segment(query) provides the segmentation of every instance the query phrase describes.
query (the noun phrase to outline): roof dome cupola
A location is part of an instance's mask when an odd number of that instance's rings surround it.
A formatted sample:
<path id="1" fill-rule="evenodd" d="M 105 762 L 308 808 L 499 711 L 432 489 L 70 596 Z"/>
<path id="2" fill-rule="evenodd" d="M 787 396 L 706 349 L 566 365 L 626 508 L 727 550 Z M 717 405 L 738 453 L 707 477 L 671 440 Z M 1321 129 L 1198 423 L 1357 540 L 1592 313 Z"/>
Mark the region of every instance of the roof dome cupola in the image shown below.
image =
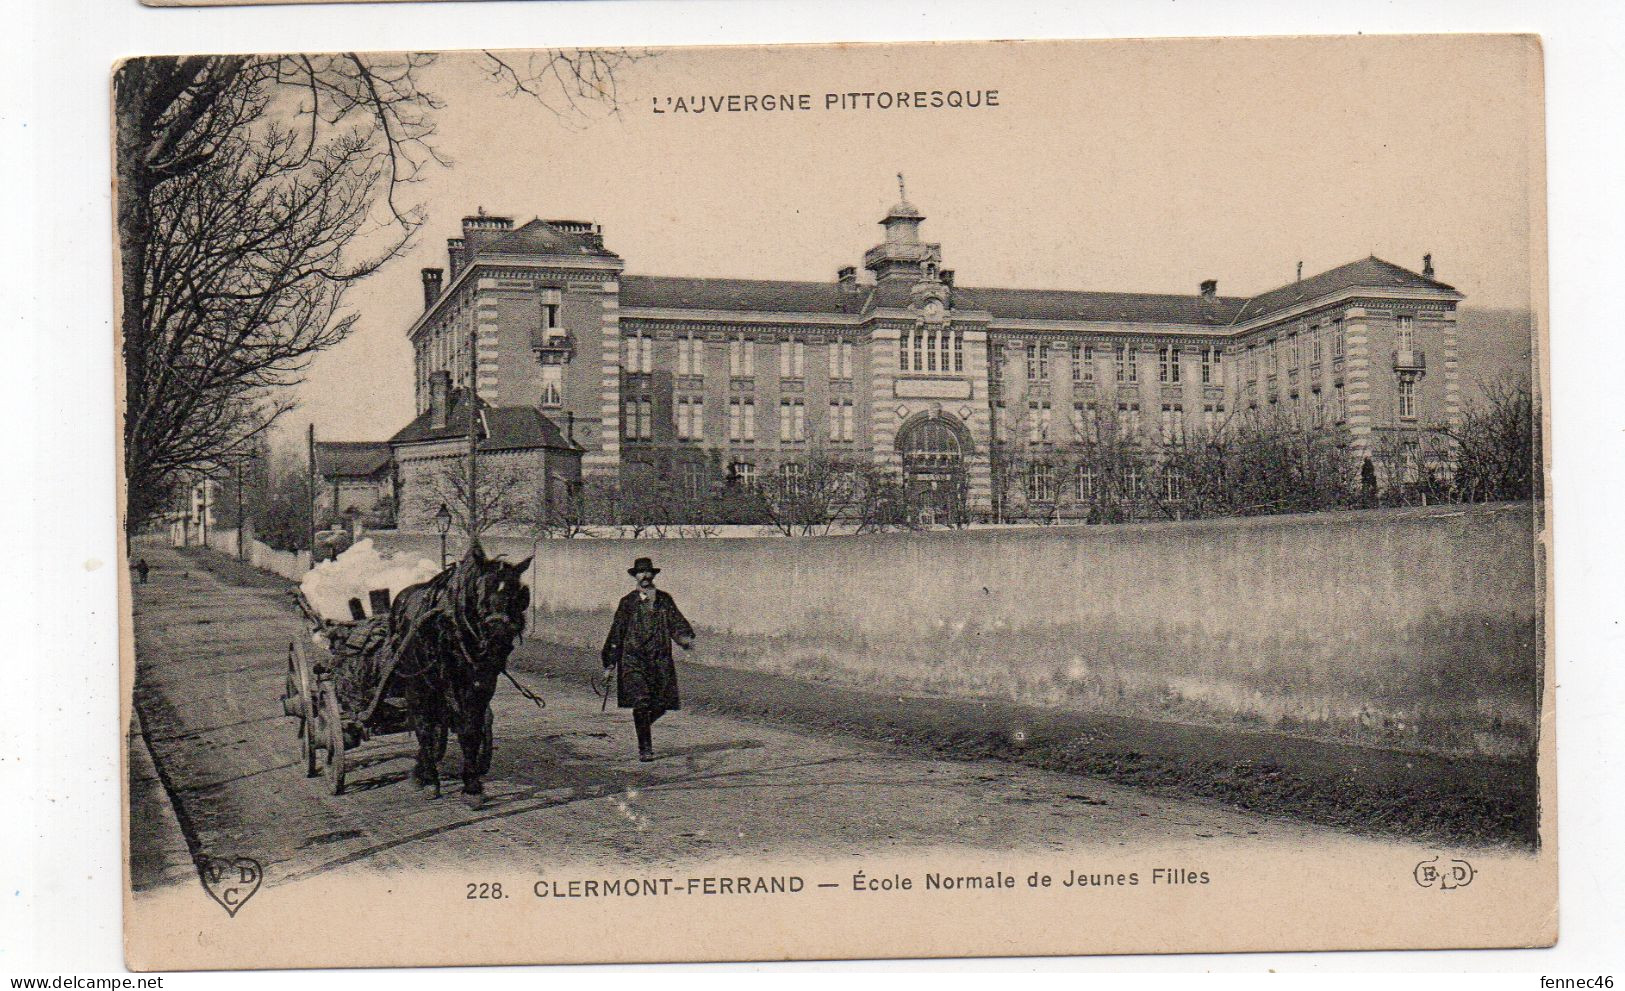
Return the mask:
<path id="1" fill-rule="evenodd" d="M 915 281 L 923 277 L 927 262 L 934 266 L 940 262 L 940 245 L 922 242 L 920 238 L 920 226 L 926 216 L 907 199 L 904 178 L 900 172 L 897 177 L 900 197 L 899 202 L 892 206 L 880 223 L 886 230 L 885 241 L 866 252 L 864 260 L 865 268 L 875 273 L 878 281 L 893 277 L 905 277 Z"/>

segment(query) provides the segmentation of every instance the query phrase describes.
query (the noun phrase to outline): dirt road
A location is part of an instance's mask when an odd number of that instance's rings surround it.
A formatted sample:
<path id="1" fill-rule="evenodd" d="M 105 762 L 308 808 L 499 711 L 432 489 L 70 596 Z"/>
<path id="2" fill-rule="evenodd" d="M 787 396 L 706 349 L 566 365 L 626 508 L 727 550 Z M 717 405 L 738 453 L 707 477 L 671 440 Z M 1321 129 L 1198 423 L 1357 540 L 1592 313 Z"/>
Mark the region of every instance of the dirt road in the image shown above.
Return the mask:
<path id="1" fill-rule="evenodd" d="M 540 712 L 504 682 L 494 703 L 498 742 L 485 809 L 472 812 L 456 800 L 454 787 L 434 801 L 405 783 L 415 745 L 404 735 L 371 740 L 349 755 L 353 768 L 347 793 L 333 797 L 299 765 L 293 722 L 280 709 L 287 646 L 301 630 L 281 582 L 222 561 L 144 546 L 152 583 L 135 587 L 134 608 L 138 654 L 136 710 L 153 762 L 132 759 L 132 873 L 136 891 L 189 879 L 183 857 L 196 852 L 253 856 L 265 866 L 266 884 L 277 885 L 343 868 L 407 869 L 468 864 L 519 867 L 561 861 L 610 864 L 695 862 L 725 857 L 859 856 L 903 848 L 1068 849 L 1232 837 L 1356 845 L 1373 842 L 1298 823 L 1235 811 L 1209 801 L 1173 799 L 1106 782 L 996 761 L 936 760 L 886 745 L 688 710 L 670 715 L 657 726 L 658 761 L 638 764 L 628 714 L 601 711 L 584 678 L 528 675 L 549 706 Z M 191 850 L 181 850 L 166 822 L 177 822 Z"/>

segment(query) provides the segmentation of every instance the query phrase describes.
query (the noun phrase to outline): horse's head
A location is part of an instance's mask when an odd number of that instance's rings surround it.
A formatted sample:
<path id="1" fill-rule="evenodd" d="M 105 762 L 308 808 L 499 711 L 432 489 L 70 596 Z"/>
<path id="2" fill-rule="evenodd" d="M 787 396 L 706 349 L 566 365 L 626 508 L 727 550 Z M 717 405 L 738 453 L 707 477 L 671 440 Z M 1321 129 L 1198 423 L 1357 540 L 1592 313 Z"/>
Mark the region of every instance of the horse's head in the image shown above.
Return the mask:
<path id="1" fill-rule="evenodd" d="M 505 658 L 524 629 L 526 612 L 530 603 L 530 590 L 522 583 L 531 558 L 515 563 L 487 557 L 477 543 L 472 546 L 464 563 L 472 569 L 468 589 L 469 603 L 485 651 Z"/>

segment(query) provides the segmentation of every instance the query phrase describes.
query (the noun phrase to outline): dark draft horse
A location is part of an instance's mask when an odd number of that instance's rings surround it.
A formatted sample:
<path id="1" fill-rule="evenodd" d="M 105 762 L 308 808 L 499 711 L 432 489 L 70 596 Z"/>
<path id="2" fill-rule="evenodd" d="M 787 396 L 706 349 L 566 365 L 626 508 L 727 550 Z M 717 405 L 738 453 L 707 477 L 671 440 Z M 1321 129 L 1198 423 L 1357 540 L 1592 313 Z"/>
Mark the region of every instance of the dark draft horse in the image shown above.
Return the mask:
<path id="1" fill-rule="evenodd" d="M 523 632 L 531 595 L 521 581 L 531 558 L 515 563 L 487 557 L 476 540 L 462 558 L 429 581 L 401 590 L 390 611 L 390 646 L 419 748 L 411 779 L 418 788 L 432 787 L 437 798 L 440 793 L 439 764 L 445 753 L 449 731 L 456 733 L 462 755 L 462 799 L 473 809 L 483 804 L 482 778 L 491 766 L 490 701 L 516 642 Z"/>

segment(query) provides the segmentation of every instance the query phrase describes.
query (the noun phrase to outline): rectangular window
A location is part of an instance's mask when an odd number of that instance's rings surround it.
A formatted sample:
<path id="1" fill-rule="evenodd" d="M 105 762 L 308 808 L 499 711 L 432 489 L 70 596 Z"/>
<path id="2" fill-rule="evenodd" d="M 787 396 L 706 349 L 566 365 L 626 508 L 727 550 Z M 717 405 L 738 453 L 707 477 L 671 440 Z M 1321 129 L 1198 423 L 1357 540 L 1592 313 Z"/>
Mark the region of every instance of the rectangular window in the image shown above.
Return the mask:
<path id="1" fill-rule="evenodd" d="M 841 439 L 840 426 L 840 413 L 842 404 L 838 401 L 831 401 L 829 405 L 827 424 L 827 436 L 829 441 L 838 443 Z"/>
<path id="2" fill-rule="evenodd" d="M 1320 327 L 1316 326 L 1311 328 L 1309 332 L 1311 337 L 1312 344 L 1311 359 L 1312 363 L 1319 364 L 1322 360 L 1322 332 Z"/>
<path id="3" fill-rule="evenodd" d="M 1034 402 L 1029 404 L 1029 442 L 1033 444 L 1040 444 L 1048 441 L 1051 423 L 1051 406 L 1047 403 Z"/>
<path id="4" fill-rule="evenodd" d="M 780 400 L 780 442 L 793 443 L 805 441 L 805 406 L 802 400 Z"/>
<path id="5" fill-rule="evenodd" d="M 963 372 L 963 331 L 955 330 L 952 335 L 953 360 L 953 371 L 957 373 Z"/>
<path id="6" fill-rule="evenodd" d="M 704 353 L 705 347 L 703 338 L 697 337 L 691 334 L 678 338 L 678 375 L 699 377 L 704 375 Z"/>
<path id="7" fill-rule="evenodd" d="M 1029 502 L 1055 502 L 1056 493 L 1055 472 L 1053 466 L 1045 463 L 1029 465 L 1026 472 L 1025 483 L 1026 496 Z"/>
<path id="8" fill-rule="evenodd" d="M 1334 386 L 1333 402 L 1333 414 L 1336 421 L 1341 423 L 1346 417 L 1344 388 L 1342 384 L 1338 384 Z"/>
<path id="9" fill-rule="evenodd" d="M 1027 344 L 1026 349 L 1026 357 L 1027 377 L 1028 381 L 1037 381 L 1039 377 L 1039 348 L 1037 344 Z"/>
<path id="10" fill-rule="evenodd" d="M 703 441 L 703 397 L 679 397 L 678 404 L 677 430 L 679 440 Z"/>
<path id="11" fill-rule="evenodd" d="M 756 466 L 749 462 L 735 462 L 729 467 L 733 480 L 738 484 L 748 487 L 753 487 L 757 484 L 758 475 Z"/>
<path id="12" fill-rule="evenodd" d="M 1395 319 L 1395 325 L 1396 345 L 1401 352 L 1408 352 L 1412 350 L 1414 345 L 1414 327 L 1413 318 L 1408 315 L 1398 315 Z"/>
<path id="13" fill-rule="evenodd" d="M 1094 362 L 1093 345 L 1089 344 L 1078 345 L 1074 344 L 1072 351 L 1072 378 L 1074 382 L 1091 383 L 1094 379 L 1093 360 Z"/>
<path id="14" fill-rule="evenodd" d="M 1278 371 L 1277 341 L 1273 338 L 1266 342 L 1265 349 L 1265 358 L 1266 370 L 1269 375 L 1275 375 Z"/>
<path id="15" fill-rule="evenodd" d="M 1413 419 L 1416 415 L 1415 390 L 1415 380 L 1406 376 L 1398 381 L 1398 390 L 1399 416 L 1404 419 Z"/>
<path id="16" fill-rule="evenodd" d="M 681 467 L 681 490 L 690 499 L 696 500 L 703 497 L 707 488 L 704 463 L 686 462 Z"/>
<path id="17" fill-rule="evenodd" d="M 904 330 L 900 332 L 898 344 L 899 366 L 899 371 L 908 371 L 910 368 L 909 355 L 909 351 L 911 331 Z"/>
<path id="18" fill-rule="evenodd" d="M 1130 465 L 1124 470 L 1123 493 L 1126 501 L 1136 501 L 1140 498 L 1141 480 L 1141 470 L 1138 465 Z"/>
<path id="19" fill-rule="evenodd" d="M 1073 427 L 1074 439 L 1081 442 L 1089 443 L 1097 440 L 1096 432 L 1097 424 L 1097 408 L 1095 403 L 1087 403 L 1079 402 L 1073 404 Z"/>
<path id="20" fill-rule="evenodd" d="M 1091 464 L 1080 464 L 1075 468 L 1074 483 L 1074 498 L 1081 502 L 1093 502 L 1096 494 L 1097 472 Z"/>
<path id="21" fill-rule="evenodd" d="M 625 363 L 627 371 L 634 374 L 642 374 L 652 372 L 652 352 L 653 338 L 639 333 L 626 338 L 626 356 Z"/>
<path id="22" fill-rule="evenodd" d="M 1177 347 L 1169 345 L 1159 346 L 1159 381 L 1166 384 L 1177 384 L 1181 381 L 1180 376 L 1180 353 Z"/>
<path id="23" fill-rule="evenodd" d="M 1114 352 L 1115 379 L 1119 384 L 1133 380 L 1130 376 L 1132 369 L 1128 359 L 1127 348 L 1122 344 L 1116 344 Z"/>
<path id="24" fill-rule="evenodd" d="M 1201 383 L 1205 385 L 1215 383 L 1218 379 L 1218 349 L 1213 347 L 1202 348 L 1200 355 L 1200 375 Z"/>
<path id="25" fill-rule="evenodd" d="M 557 364 L 540 366 L 540 405 L 547 407 L 556 407 L 563 404 L 562 387 L 562 377 L 563 367 Z"/>
<path id="26" fill-rule="evenodd" d="M 805 475 L 804 466 L 795 462 L 788 462 L 780 465 L 780 477 L 781 491 L 784 496 L 792 499 L 801 497 L 805 490 Z"/>
<path id="27" fill-rule="evenodd" d="M 804 378 L 805 343 L 800 341 L 781 342 L 779 346 L 780 362 L 780 378 L 798 380 Z"/>
<path id="28" fill-rule="evenodd" d="M 628 399 L 623 417 L 625 433 L 628 439 L 641 440 L 652 439 L 652 400 L 646 397 Z"/>
<path id="29" fill-rule="evenodd" d="M 1342 318 L 1335 318 L 1332 323 L 1333 332 L 1332 353 L 1334 358 L 1341 357 L 1345 354 L 1345 338 L 1344 323 Z"/>
<path id="30" fill-rule="evenodd" d="M 754 442 L 756 438 L 755 407 L 754 399 L 746 398 L 742 406 L 742 437 L 744 442 Z"/>
<path id="31" fill-rule="evenodd" d="M 741 399 L 734 398 L 729 400 L 728 411 L 728 439 L 732 442 L 738 442 L 742 439 L 741 428 Z"/>
<path id="32" fill-rule="evenodd" d="M 1162 490 L 1163 499 L 1171 501 L 1183 499 L 1183 477 L 1181 471 L 1176 468 L 1167 468 L 1161 472 Z"/>
<path id="33" fill-rule="evenodd" d="M 542 290 L 540 296 L 540 320 L 544 340 L 550 340 L 565 336 L 565 330 L 560 324 L 560 311 L 562 295 L 560 290 Z"/>
<path id="34" fill-rule="evenodd" d="M 840 341 L 830 343 L 828 356 L 829 368 L 829 376 L 832 381 L 844 381 L 852 379 L 852 342 Z"/>
<path id="35" fill-rule="evenodd" d="M 1163 404 L 1161 411 L 1161 439 L 1164 444 L 1175 444 L 1183 440 L 1183 409 L 1181 404 Z"/>
<path id="36" fill-rule="evenodd" d="M 1121 439 L 1131 442 L 1137 441 L 1140 431 L 1139 415 L 1140 411 L 1138 403 L 1119 403 L 1118 410 L 1119 432 Z"/>

